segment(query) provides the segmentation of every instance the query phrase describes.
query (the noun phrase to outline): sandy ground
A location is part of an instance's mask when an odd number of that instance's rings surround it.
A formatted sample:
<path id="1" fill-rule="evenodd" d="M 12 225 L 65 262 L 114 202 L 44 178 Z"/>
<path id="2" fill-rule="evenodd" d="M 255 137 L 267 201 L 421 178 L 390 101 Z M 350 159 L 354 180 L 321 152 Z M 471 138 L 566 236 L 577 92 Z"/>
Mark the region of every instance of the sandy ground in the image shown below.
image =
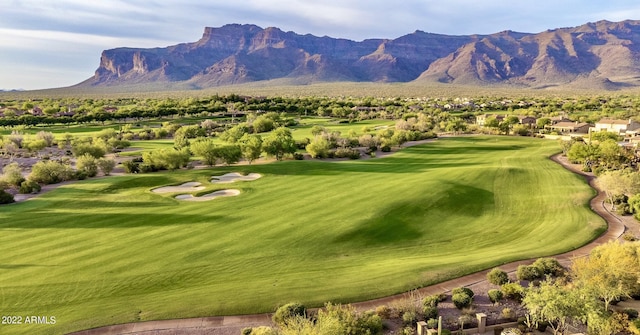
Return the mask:
<path id="1" fill-rule="evenodd" d="M 194 196 L 190 194 L 184 194 L 174 197 L 179 200 L 188 201 L 192 201 L 196 202 L 213 200 L 217 198 L 222 197 L 236 196 L 240 194 L 240 191 L 236 189 L 230 189 L 226 190 L 221 190 L 210 193 L 200 196 Z"/>
<path id="2" fill-rule="evenodd" d="M 166 186 L 153 189 L 152 188 L 152 192 L 161 194 L 164 193 L 189 192 L 204 190 L 206 188 L 203 186 L 199 186 L 202 184 L 198 182 L 188 182 L 177 186 Z"/>
<path id="3" fill-rule="evenodd" d="M 262 177 L 262 175 L 257 173 L 249 173 L 248 175 L 244 176 L 239 173 L 228 173 L 221 176 L 213 176 L 211 183 L 216 184 L 232 183 L 238 181 L 252 181 L 258 179 Z"/>

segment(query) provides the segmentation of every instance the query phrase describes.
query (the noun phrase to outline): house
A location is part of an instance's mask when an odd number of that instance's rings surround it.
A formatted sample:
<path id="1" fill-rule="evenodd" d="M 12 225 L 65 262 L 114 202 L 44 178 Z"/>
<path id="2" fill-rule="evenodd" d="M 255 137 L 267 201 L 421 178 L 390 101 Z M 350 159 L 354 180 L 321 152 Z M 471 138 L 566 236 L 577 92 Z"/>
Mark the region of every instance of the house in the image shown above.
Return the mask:
<path id="1" fill-rule="evenodd" d="M 561 122 L 572 122 L 571 120 L 563 116 L 555 116 L 549 118 L 551 122 L 552 125 L 554 125 Z"/>
<path id="2" fill-rule="evenodd" d="M 505 117 L 504 115 L 490 114 L 484 114 L 476 116 L 476 123 L 480 126 L 484 126 L 485 123 L 487 118 L 492 117 L 499 121 L 497 122 L 501 122 L 503 121 Z"/>
<path id="3" fill-rule="evenodd" d="M 519 122 L 520 124 L 525 125 L 531 128 L 533 128 L 536 126 L 537 118 L 530 116 L 518 116 Z"/>
<path id="4" fill-rule="evenodd" d="M 614 119 L 601 119 L 600 121 L 596 122 L 594 127 L 592 127 L 591 131 L 607 131 L 616 133 L 622 136 L 629 137 L 637 136 L 640 132 L 640 124 L 634 120 L 630 119 L 626 120 Z"/>
<path id="5" fill-rule="evenodd" d="M 560 134 L 588 134 L 590 129 L 591 125 L 587 123 L 573 122 L 568 122 L 559 122 L 555 124 L 547 125 L 546 124 L 545 129 L 553 132 L 554 131 Z"/>

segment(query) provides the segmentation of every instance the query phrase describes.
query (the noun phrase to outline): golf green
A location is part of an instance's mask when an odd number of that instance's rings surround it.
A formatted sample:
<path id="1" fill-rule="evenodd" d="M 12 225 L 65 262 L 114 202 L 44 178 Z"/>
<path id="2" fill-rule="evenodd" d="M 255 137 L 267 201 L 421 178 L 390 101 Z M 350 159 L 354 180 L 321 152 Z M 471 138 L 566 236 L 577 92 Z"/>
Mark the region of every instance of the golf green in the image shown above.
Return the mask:
<path id="1" fill-rule="evenodd" d="M 404 149 L 386 158 L 336 162 L 296 161 L 101 178 L 69 184 L 24 203 L 0 207 L 0 310 L 3 315 L 22 316 L 23 325 L 0 325 L 0 333 L 56 334 L 104 325 L 144 320 L 253 313 L 271 311 L 281 304 L 296 300 L 314 307 L 328 301 L 345 303 L 390 295 L 518 259 L 550 255 L 576 248 L 597 237 L 607 225 L 587 207 L 594 192 L 584 181 L 547 158 L 560 149 L 556 142 L 529 138 L 503 137 L 463 137 L 443 139 Z M 199 181 L 207 189 L 197 191 L 196 196 L 222 189 L 238 189 L 240 195 L 201 202 L 186 202 L 175 199 L 175 194 L 155 194 L 153 188 Z M 263 178 L 226 184 L 211 184 L 211 176 L 229 172 L 260 173 Z M 55 317 L 55 324 L 24 324 L 25 316 Z"/>

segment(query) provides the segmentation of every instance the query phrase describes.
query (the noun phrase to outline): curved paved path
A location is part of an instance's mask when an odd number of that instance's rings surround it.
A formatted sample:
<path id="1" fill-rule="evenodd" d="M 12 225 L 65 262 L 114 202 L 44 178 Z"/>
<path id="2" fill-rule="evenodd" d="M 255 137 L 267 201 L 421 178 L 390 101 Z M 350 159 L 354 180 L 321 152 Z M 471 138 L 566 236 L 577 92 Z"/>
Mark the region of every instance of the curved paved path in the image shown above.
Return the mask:
<path id="1" fill-rule="evenodd" d="M 244 327 L 254 327 L 262 325 L 271 325 L 271 314 L 255 314 L 253 315 L 208 317 L 141 322 L 108 326 L 71 333 L 73 335 L 114 335 L 135 334 L 139 335 L 180 334 L 238 334 L 240 329 Z M 558 154 L 551 157 L 551 159 L 571 171 L 584 177 L 587 181 L 598 193 L 590 202 L 591 209 L 605 219 L 609 226 L 605 233 L 590 243 L 578 249 L 554 256 L 561 263 L 565 266 L 569 265 L 572 259 L 586 256 L 594 248 L 600 245 L 619 238 L 625 232 L 625 227 L 621 219 L 606 209 L 605 204 L 606 195 L 595 184 L 595 176 L 581 171 L 569 163 Z M 446 292 L 458 287 L 472 286 L 486 280 L 486 276 L 490 269 L 482 271 L 419 289 L 419 294 L 428 295 Z M 350 304 L 361 310 L 369 310 L 381 305 L 388 305 L 394 301 L 406 298 L 408 294 L 404 293 L 383 298 Z M 515 272 L 518 266 L 524 264 L 530 264 L 536 259 L 529 259 L 501 265 L 500 268 L 509 273 Z"/>

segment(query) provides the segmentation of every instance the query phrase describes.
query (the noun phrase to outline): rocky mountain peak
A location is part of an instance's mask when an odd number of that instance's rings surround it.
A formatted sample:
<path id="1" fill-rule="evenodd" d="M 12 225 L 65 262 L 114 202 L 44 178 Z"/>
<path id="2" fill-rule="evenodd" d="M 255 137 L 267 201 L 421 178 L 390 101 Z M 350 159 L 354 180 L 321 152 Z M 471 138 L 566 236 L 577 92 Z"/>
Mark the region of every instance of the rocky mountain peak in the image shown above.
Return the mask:
<path id="1" fill-rule="evenodd" d="M 230 24 L 219 27 L 206 27 L 200 40 L 168 47 L 151 49 L 121 48 L 106 50 L 102 53 L 99 66 L 94 76 L 80 85 L 103 85 L 142 84 L 154 81 L 183 82 L 192 87 L 202 87 L 233 84 L 251 81 L 278 79 L 295 83 L 307 83 L 317 81 L 363 81 L 386 82 L 432 81 L 465 84 L 502 84 L 535 87 L 545 87 L 569 84 L 575 81 L 597 83 L 606 83 L 606 88 L 640 85 L 640 21 L 627 20 L 620 22 L 599 21 L 572 28 L 559 28 L 535 34 L 507 30 L 489 35 L 466 35 L 456 36 L 428 33 L 420 30 L 394 39 L 368 39 L 358 42 L 352 40 L 284 32 L 276 27 L 263 28 L 250 24 Z"/>

